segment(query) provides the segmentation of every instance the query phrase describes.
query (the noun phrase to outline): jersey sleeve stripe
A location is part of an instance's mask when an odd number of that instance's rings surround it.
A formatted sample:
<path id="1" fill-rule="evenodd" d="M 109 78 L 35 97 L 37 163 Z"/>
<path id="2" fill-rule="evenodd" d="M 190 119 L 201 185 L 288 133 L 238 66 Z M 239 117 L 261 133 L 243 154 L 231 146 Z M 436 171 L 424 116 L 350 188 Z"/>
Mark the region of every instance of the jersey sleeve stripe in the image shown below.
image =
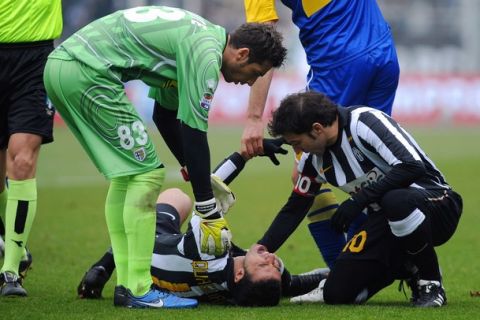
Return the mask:
<path id="1" fill-rule="evenodd" d="M 394 165 L 406 161 L 421 161 L 421 158 L 412 144 L 405 138 L 400 129 L 392 124 L 383 113 L 376 111 L 370 111 L 361 113 L 358 119 L 357 134 L 371 145 L 387 160 L 390 165 Z"/>

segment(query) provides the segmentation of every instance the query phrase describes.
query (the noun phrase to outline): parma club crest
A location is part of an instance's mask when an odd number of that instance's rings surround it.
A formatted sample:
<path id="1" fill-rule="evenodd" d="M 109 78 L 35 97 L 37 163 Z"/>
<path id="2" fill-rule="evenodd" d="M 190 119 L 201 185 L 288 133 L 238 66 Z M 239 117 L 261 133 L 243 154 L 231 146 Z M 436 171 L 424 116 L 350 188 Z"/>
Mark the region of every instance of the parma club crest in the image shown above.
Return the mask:
<path id="1" fill-rule="evenodd" d="M 146 152 L 144 146 L 133 151 L 135 159 L 141 162 L 143 162 L 145 160 L 146 156 Z"/>
<path id="2" fill-rule="evenodd" d="M 213 96 L 211 93 L 205 92 L 200 102 L 200 106 L 205 110 L 207 111 L 210 109 L 213 98 Z"/>

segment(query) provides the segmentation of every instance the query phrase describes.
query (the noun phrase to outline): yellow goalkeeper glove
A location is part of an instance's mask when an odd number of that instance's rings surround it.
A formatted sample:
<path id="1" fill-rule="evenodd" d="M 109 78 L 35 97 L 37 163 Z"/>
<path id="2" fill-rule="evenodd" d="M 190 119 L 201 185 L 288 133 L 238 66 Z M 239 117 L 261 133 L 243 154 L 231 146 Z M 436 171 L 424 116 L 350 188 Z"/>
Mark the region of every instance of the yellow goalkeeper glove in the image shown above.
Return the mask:
<path id="1" fill-rule="evenodd" d="M 201 252 L 216 256 L 220 256 L 226 253 L 230 248 L 232 235 L 227 223 L 222 213 L 218 208 L 215 198 L 213 198 L 206 201 L 199 202 L 195 202 L 195 208 L 197 215 L 201 218 L 200 225 L 200 238 Z"/>
<path id="2" fill-rule="evenodd" d="M 217 207 L 219 207 L 223 214 L 226 214 L 231 207 L 232 207 L 236 200 L 235 196 L 231 190 L 217 175 L 211 174 L 211 182 L 213 193 L 217 203 Z"/>

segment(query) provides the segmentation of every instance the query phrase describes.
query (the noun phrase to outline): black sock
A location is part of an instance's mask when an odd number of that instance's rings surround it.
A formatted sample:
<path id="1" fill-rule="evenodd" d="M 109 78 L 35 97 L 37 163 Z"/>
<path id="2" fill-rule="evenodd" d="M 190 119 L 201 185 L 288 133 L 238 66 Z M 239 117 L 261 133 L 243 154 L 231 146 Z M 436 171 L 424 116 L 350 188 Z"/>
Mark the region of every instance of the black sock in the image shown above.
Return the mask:
<path id="1" fill-rule="evenodd" d="M 103 266 L 108 274 L 112 274 L 115 268 L 115 264 L 113 254 L 110 248 L 96 263 L 92 265 L 92 267 L 99 266 Z"/>
<path id="2" fill-rule="evenodd" d="M 5 235 L 5 227 L 3 222 L 1 218 L 0 219 L 0 236 L 4 237 Z"/>
<path id="3" fill-rule="evenodd" d="M 419 278 L 425 280 L 433 280 L 440 281 L 441 279 L 438 263 L 438 259 L 431 241 L 431 232 L 429 223 L 425 220 L 411 234 L 400 238 L 407 253 L 419 270 Z"/>

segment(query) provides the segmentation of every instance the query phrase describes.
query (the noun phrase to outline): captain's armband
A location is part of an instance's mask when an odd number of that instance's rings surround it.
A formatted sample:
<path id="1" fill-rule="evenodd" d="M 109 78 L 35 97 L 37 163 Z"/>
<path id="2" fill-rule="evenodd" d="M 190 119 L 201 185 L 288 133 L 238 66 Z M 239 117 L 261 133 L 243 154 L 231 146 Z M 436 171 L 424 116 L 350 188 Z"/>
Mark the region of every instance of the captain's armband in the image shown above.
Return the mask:
<path id="1" fill-rule="evenodd" d="M 317 193 L 320 188 L 321 184 L 320 183 L 316 181 L 314 177 L 305 176 L 303 175 L 299 175 L 293 191 L 298 194 L 302 196 L 308 197 L 312 197 L 316 196 Z"/>

